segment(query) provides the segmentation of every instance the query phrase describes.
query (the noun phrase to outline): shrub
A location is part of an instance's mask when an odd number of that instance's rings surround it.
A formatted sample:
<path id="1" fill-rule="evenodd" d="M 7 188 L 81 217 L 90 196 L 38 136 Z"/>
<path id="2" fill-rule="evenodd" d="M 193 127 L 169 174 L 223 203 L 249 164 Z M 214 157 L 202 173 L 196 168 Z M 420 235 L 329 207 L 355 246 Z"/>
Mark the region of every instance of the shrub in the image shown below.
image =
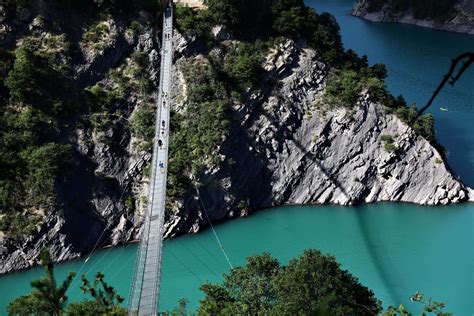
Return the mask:
<path id="1" fill-rule="evenodd" d="M 190 175 L 198 175 L 206 165 L 216 165 L 219 161 L 218 150 L 230 125 L 230 104 L 225 82 L 219 81 L 217 71 L 209 64 L 204 62 L 191 64 L 183 70 L 188 87 L 188 95 L 185 113 L 172 112 L 171 119 L 170 157 L 169 164 L 169 195 L 171 200 L 182 197 L 186 189 L 191 182 Z"/>
<path id="2" fill-rule="evenodd" d="M 15 51 L 15 59 L 12 67 L 5 81 L 5 86 L 9 89 L 9 93 L 13 101 L 33 106 L 50 115 L 66 116 L 75 110 L 71 102 L 64 100 L 68 98 L 66 92 L 68 90 L 66 84 L 69 81 L 65 78 L 65 74 L 55 69 L 53 64 L 54 60 L 46 55 L 41 53 L 35 43 L 28 41 L 24 41 Z"/>
<path id="3" fill-rule="evenodd" d="M 0 0 L 0 5 L 3 6 L 4 6 L 9 9 L 14 9 L 19 10 L 26 7 L 30 5 L 31 1 L 32 0 Z"/>
<path id="4" fill-rule="evenodd" d="M 56 183 L 59 176 L 63 174 L 72 159 L 72 149 L 70 145 L 62 145 L 53 143 L 49 143 L 37 148 L 29 148 L 23 151 L 21 155 L 26 164 L 26 174 L 25 185 L 27 189 L 28 187 L 26 200 L 32 205 L 41 206 L 47 206 L 51 205 L 51 200 L 54 195 Z"/>
<path id="5" fill-rule="evenodd" d="M 36 226 L 40 223 L 41 219 L 40 215 L 31 212 L 25 211 L 23 212 L 18 210 L 17 212 L 10 212 L 5 214 L 0 220 L 0 230 L 6 233 L 10 237 L 16 239 L 31 235 L 35 230 Z"/>
<path id="6" fill-rule="evenodd" d="M 155 109 L 150 106 L 139 106 L 135 111 L 131 119 L 130 129 L 133 134 L 136 137 L 142 142 L 140 149 L 149 151 L 152 147 L 153 140 L 155 132 L 155 127 L 156 113 Z"/>
<path id="7" fill-rule="evenodd" d="M 132 195 L 130 195 L 125 198 L 124 203 L 126 210 L 129 214 L 133 214 L 135 211 L 135 197 Z"/>
<path id="8" fill-rule="evenodd" d="M 176 28 L 180 33 L 185 34 L 192 36 L 196 36 L 201 39 L 206 43 L 210 44 L 212 40 L 211 34 L 211 30 L 215 22 L 213 18 L 208 10 L 198 10 L 185 6 L 178 6 L 175 13 L 176 17 Z"/>
<path id="9" fill-rule="evenodd" d="M 357 102 L 360 96 L 361 91 L 362 93 L 363 84 L 360 80 L 359 75 L 355 71 L 349 70 L 336 70 L 332 72 L 327 81 L 327 85 L 325 95 L 326 102 L 327 102 L 332 106 L 341 106 L 349 108 L 353 107 Z"/>
<path id="10" fill-rule="evenodd" d="M 93 85 L 95 86 L 85 88 L 85 92 L 86 98 L 90 107 L 91 112 L 105 111 L 109 109 L 111 105 L 118 101 L 119 97 L 118 93 L 114 90 L 110 91 L 106 90 L 102 87 L 98 85 Z"/>
<path id="11" fill-rule="evenodd" d="M 226 54 L 223 67 L 224 72 L 229 76 L 232 81 L 231 84 L 235 84 L 243 90 L 254 84 L 258 79 L 261 72 L 261 64 L 263 60 L 263 53 L 266 49 L 263 44 L 259 45 L 258 43 L 254 44 L 240 43 L 236 48 L 231 50 Z"/>
<path id="12" fill-rule="evenodd" d="M 15 238 L 30 234 L 41 219 L 41 214 L 52 209 L 55 203 L 56 186 L 63 178 L 72 159 L 72 146 L 59 143 L 59 131 L 70 123 L 76 112 L 75 103 L 70 101 L 76 99 L 74 89 L 69 80 L 67 68 L 62 65 L 58 66 L 57 61 L 60 55 L 67 59 L 68 50 L 66 38 L 60 35 L 51 37 L 47 40 L 29 37 L 23 39 L 14 52 L 2 52 L 2 61 L 0 65 L 1 88 L 0 135 L 0 207 L 3 217 L 1 226 L 8 236 Z"/>
<path id="13" fill-rule="evenodd" d="M 397 149 L 396 145 L 394 144 L 394 140 L 392 136 L 390 135 L 381 135 L 380 139 L 383 142 L 384 148 L 387 152 L 395 152 Z"/>

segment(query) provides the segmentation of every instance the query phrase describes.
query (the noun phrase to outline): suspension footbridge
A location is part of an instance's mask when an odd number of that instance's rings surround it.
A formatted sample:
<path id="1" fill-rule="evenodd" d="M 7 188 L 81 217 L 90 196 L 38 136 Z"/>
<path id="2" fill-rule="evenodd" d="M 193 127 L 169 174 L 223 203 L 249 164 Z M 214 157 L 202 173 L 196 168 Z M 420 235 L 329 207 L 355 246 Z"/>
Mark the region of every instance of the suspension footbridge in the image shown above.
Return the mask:
<path id="1" fill-rule="evenodd" d="M 129 302 L 129 315 L 156 315 L 158 310 L 158 300 L 160 281 L 165 210 L 166 184 L 168 164 L 168 153 L 170 118 L 170 101 L 172 64 L 173 6 L 171 0 L 164 9 L 163 18 L 162 51 L 160 79 L 160 90 L 158 101 L 151 173 L 148 198 L 148 206 L 143 226 L 143 233 L 137 256 L 133 281 Z"/>

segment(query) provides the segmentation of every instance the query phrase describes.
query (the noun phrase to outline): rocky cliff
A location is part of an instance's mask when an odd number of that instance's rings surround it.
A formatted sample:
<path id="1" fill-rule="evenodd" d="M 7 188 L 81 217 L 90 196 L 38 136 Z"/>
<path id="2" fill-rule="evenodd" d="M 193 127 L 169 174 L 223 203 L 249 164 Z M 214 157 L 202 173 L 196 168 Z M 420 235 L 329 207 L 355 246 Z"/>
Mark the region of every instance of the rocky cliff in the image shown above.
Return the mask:
<path id="1" fill-rule="evenodd" d="M 233 102 L 231 125 L 218 149 L 219 162 L 202 171 L 168 213 L 165 224 L 167 237 L 196 232 L 208 225 L 202 210 L 204 205 L 211 220 L 216 221 L 245 215 L 255 210 L 287 204 L 331 203 L 343 205 L 382 201 L 392 201 L 434 205 L 463 202 L 469 198 L 469 191 L 449 170 L 437 150 L 394 115 L 387 113 L 383 104 L 373 103 L 365 93 L 351 111 L 345 108 L 326 108 L 320 106 L 328 77 L 328 67 L 318 58 L 318 52 L 301 43 L 287 40 L 270 49 L 263 64 L 264 73 L 258 83 L 245 92 L 241 102 Z M 113 115 L 117 117 L 101 131 L 82 125 L 70 129 L 69 140 L 76 148 L 76 163 L 71 175 L 60 187 L 59 194 L 61 209 L 48 212 L 34 234 L 21 239 L 3 238 L 0 242 L 0 274 L 37 264 L 40 247 L 48 246 L 55 260 L 72 259 L 94 248 L 133 241 L 139 238 L 147 188 L 146 171 L 150 154 L 136 145 L 137 139 L 128 123 L 143 102 L 154 102 L 157 91 L 159 67 L 159 33 L 149 25 L 149 16 L 139 16 L 140 26 L 130 30 L 123 21 L 110 18 L 106 22 L 110 30 L 102 39 L 104 44 L 94 49 L 82 44 L 80 57 L 74 60 L 75 77 L 84 88 L 99 85 L 105 89 L 117 86 L 120 80 L 109 74 L 114 69 L 124 75 L 133 62 L 132 52 L 141 52 L 146 56 L 147 66 L 142 70 L 150 79 L 151 85 L 145 94 L 134 85 L 114 104 Z M 182 70 L 197 62 L 207 62 L 209 54 L 224 56 L 225 52 L 219 45 L 208 53 L 196 39 L 175 34 L 174 88 L 173 111 L 186 115 L 187 82 Z M 382 135 L 390 135 L 396 150 L 386 150 Z M 216 40 L 230 45 L 235 41 L 222 33 L 215 33 Z M 49 33 L 45 26 L 37 30 L 37 36 Z M 134 196 L 131 208 L 123 199 L 127 196 Z M 133 75 L 126 80 L 134 81 Z"/>
<path id="2" fill-rule="evenodd" d="M 445 31 L 469 34 L 474 34 L 474 3 L 469 0 L 459 0 L 455 7 L 454 14 L 445 21 L 438 21 L 431 19 L 422 19 L 416 18 L 412 11 L 409 10 L 400 12 L 394 12 L 388 4 L 385 5 L 379 10 L 372 12 L 368 9 L 367 0 L 357 0 L 351 14 L 373 22 L 387 22 L 400 23 L 414 25 Z"/>
<path id="3" fill-rule="evenodd" d="M 108 15 L 93 18 L 63 9 L 43 1 L 35 1 L 31 7 L 12 12 L 0 6 L 2 28 L 5 32 L 0 39 L 1 49 L 13 49 L 21 44 L 24 38 L 32 37 L 47 46 L 59 34 L 73 50 L 73 54 L 61 56 L 61 60 L 71 66 L 73 79 L 77 84 L 77 89 L 84 90 L 99 87 L 101 91 L 118 93 L 103 112 L 91 112 L 85 104 L 74 125 L 62 131 L 64 139 L 74 147 L 74 163 L 67 172 L 67 179 L 59 184 L 57 191 L 57 205 L 52 209 L 46 210 L 43 218 L 32 235 L 21 238 L 11 238 L 0 231 L 0 273 L 26 268 L 38 263 L 39 250 L 46 245 L 50 249 L 53 259 L 59 261 L 77 257 L 94 248 L 135 240 L 139 233 L 145 201 L 141 197 L 146 195 L 147 182 L 144 172 L 151 154 L 142 148 L 142 141 L 132 131 L 131 122 L 139 108 L 148 107 L 153 108 L 158 89 L 157 75 L 160 59 L 160 46 L 157 31 L 153 28 L 151 15 L 143 12 L 128 19 L 118 19 Z M 137 68 L 141 77 L 146 77 L 150 86 L 146 91 L 138 86 Z M 135 60 L 137 55 L 145 56 L 147 65 L 144 69 L 138 68 Z M 56 25 L 58 21 L 68 21 L 67 26 Z"/>
<path id="4" fill-rule="evenodd" d="M 249 210 L 261 209 L 286 204 L 316 204 L 331 203 L 343 205 L 381 201 L 392 201 L 434 205 L 464 202 L 468 197 L 468 189 L 450 173 L 437 150 L 394 115 L 386 113 L 383 105 L 374 103 L 362 98 L 355 111 L 340 108 L 328 111 L 319 110 L 317 104 L 324 91 L 327 72 L 326 66 L 318 60 L 317 52 L 289 41 L 275 48 L 267 57 L 264 67 L 267 72 L 261 86 L 276 88 L 248 92 L 246 103 L 235 105 L 235 123 L 221 148 L 221 154 L 232 161 L 206 173 L 201 180 L 201 197 L 212 219 L 223 219 L 245 214 L 247 210 L 237 211 L 238 201 L 248 201 Z M 197 204 L 195 192 L 188 192 L 183 208 L 166 222 L 167 236 L 196 232 L 207 223 Z M 392 135 L 398 151 L 390 152 L 385 149 L 381 139 L 382 135 Z M 176 61 L 175 75 L 179 77 L 181 64 L 204 56 L 197 55 Z M 183 85 L 175 86 L 175 93 L 180 95 Z"/>

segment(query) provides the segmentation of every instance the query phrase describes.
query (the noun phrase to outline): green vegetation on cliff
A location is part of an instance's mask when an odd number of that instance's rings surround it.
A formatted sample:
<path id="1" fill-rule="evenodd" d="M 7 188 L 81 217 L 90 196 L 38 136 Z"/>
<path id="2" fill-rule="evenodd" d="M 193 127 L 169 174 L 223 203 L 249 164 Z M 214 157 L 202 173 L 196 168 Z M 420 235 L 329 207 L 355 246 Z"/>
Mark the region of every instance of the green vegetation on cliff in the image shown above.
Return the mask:
<path id="1" fill-rule="evenodd" d="M 307 41 L 311 47 L 318 49 L 322 58 L 329 62 L 334 62 L 340 57 L 343 51 L 339 28 L 334 16 L 328 13 L 319 14 L 313 9 L 306 6 L 302 0 L 206 0 L 208 10 L 196 10 L 182 7 L 177 10 L 177 28 L 182 32 L 209 38 L 211 28 L 215 25 L 222 25 L 237 39 L 252 42 L 259 40 L 267 41 L 272 38 L 284 36 L 297 40 L 301 39 Z M 198 21 L 196 24 L 191 21 Z"/>
<path id="2" fill-rule="evenodd" d="M 36 25 L 19 32 L 13 31 L 9 34 L 17 45 L 12 48 L 8 42 L 0 48 L 0 171 L 0 229 L 7 237 L 20 238 L 30 235 L 46 214 L 52 211 L 60 211 L 62 206 L 58 198 L 60 185 L 67 181 L 79 158 L 79 154 L 75 149 L 75 131 L 78 126 L 87 130 L 90 126 L 95 131 L 100 131 L 119 123 L 131 128 L 144 149 L 150 149 L 150 135 L 143 118 L 153 120 L 153 108 L 150 101 L 145 97 L 150 87 L 150 81 L 144 67 L 148 67 L 148 57 L 138 52 L 130 53 L 117 71 L 110 71 L 110 81 L 114 81 L 114 87 L 97 84 L 84 90 L 80 81 L 75 79 L 77 60 L 82 58 L 84 38 L 92 36 L 89 40 L 97 42 L 97 38 L 93 38 L 91 29 L 98 25 L 106 25 L 100 21 L 110 19 L 111 14 L 137 15 L 139 10 L 147 10 L 151 13 L 157 13 L 156 1 L 140 1 L 104 0 L 47 2 L 42 9 L 51 14 L 35 17 L 36 9 L 35 0 L 24 0 L 20 1 L 0 0 L 0 5 L 4 5 L 7 22 L 22 15 L 28 19 L 25 24 Z M 140 95 L 137 113 L 130 122 L 122 114 L 118 101 L 135 91 Z M 63 19 L 70 14 L 77 16 L 75 24 L 82 33 L 71 35 L 69 22 Z M 111 32 L 108 27 L 101 32 Z M 127 22 L 133 17 L 122 19 Z"/>
<path id="3" fill-rule="evenodd" d="M 210 64 L 203 62 L 190 65 L 184 69 L 184 75 L 188 85 L 188 92 L 185 113 L 172 112 L 171 123 L 172 132 L 170 142 L 169 183 L 168 196 L 173 200 L 182 198 L 190 182 L 191 175 L 195 175 L 202 171 L 204 164 L 215 165 L 220 161 L 216 154 L 230 123 L 230 99 L 229 92 L 223 82 L 217 79 L 216 69 Z"/>
<path id="4" fill-rule="evenodd" d="M 122 123 L 133 133 L 141 150 L 150 150 L 154 131 L 154 107 L 148 97 L 151 85 L 146 69 L 148 61 L 144 53 L 132 53 L 118 63 L 118 68 L 108 71 L 105 82 L 91 82 L 89 87 L 78 87 L 71 61 L 81 55 L 80 50 L 87 46 L 102 51 L 109 48 L 97 42 L 111 34 L 114 15 L 143 9 L 156 14 L 157 7 L 148 1 L 92 0 L 81 2 L 69 0 L 60 3 L 74 12 L 94 12 L 93 18 L 84 25 L 83 33 L 73 35 L 62 33 L 66 27 L 65 21 L 42 21 L 51 25 L 64 23 L 64 28 L 54 27 L 48 30 L 19 36 L 18 45 L 14 50 L 0 50 L 0 171 L 0 229 L 10 237 L 19 237 L 30 234 L 44 213 L 61 208 L 57 204 L 58 188 L 76 162 L 77 156 L 71 139 L 78 125 L 97 134 Z M 330 70 L 326 100 L 331 106 L 354 107 L 363 92 L 368 92 L 370 97 L 387 105 L 387 109 L 397 115 L 430 141 L 434 141 L 433 119 L 429 116 L 417 118 L 415 109 L 407 107 L 402 99 L 393 97 L 387 92 L 384 82 L 386 71 L 382 65 L 369 66 L 367 59 L 343 48 L 338 26 L 333 16 L 327 13 L 318 13 L 304 4 L 303 0 L 206 0 L 208 9 L 201 10 L 179 7 L 176 12 L 177 26 L 180 32 L 197 37 L 196 42 L 201 44 L 204 62 L 185 69 L 184 76 L 188 86 L 184 107 L 173 113 L 170 163 L 169 188 L 171 200 L 181 198 L 191 183 L 207 167 L 213 167 L 225 159 L 219 155 L 219 149 L 234 121 L 233 106 L 243 102 L 249 91 L 267 88 L 259 86 L 263 75 L 262 63 L 269 49 L 289 38 L 315 49 Z M 210 32 L 215 25 L 222 25 L 235 41 L 218 42 Z M 135 93 L 138 100 L 131 116 L 124 115 L 120 105 L 131 93 Z M 29 1 L 18 2 L 3 0 L 3 4 L 13 10 L 14 4 L 29 5 Z M 130 23 L 130 29 L 140 29 L 140 22 Z M 105 143 L 111 139 L 100 139 Z"/>
<path id="5" fill-rule="evenodd" d="M 380 11 L 386 4 L 390 12 L 395 13 L 404 13 L 402 12 L 412 11 L 416 19 L 429 19 L 441 21 L 449 19 L 455 11 L 456 0 L 401 0 L 366 0 L 368 7 L 367 6 L 369 12 L 373 12 Z"/>
<path id="6" fill-rule="evenodd" d="M 208 9 L 196 10 L 186 7 L 178 7 L 176 13 L 177 30 L 188 36 L 196 36 L 198 42 L 204 44 L 206 53 L 205 60 L 184 68 L 183 72 L 187 87 L 187 94 L 182 111 L 173 113 L 172 117 L 169 172 L 169 200 L 180 199 L 192 183 L 206 167 L 216 166 L 222 159 L 219 155 L 219 149 L 229 130 L 233 119 L 232 104 L 238 104 L 243 100 L 250 88 L 259 89 L 258 84 L 263 73 L 262 64 L 269 49 L 285 37 L 307 41 L 311 47 L 317 48 L 321 56 L 327 63 L 335 63 L 344 55 L 338 26 L 333 17 L 326 13 L 318 14 L 312 9 L 305 6 L 302 0 L 251 1 L 227 0 L 206 0 Z M 214 39 L 211 30 L 216 25 L 221 25 L 237 42 L 220 42 Z M 208 53 L 217 48 L 223 53 L 219 55 Z"/>
<path id="7" fill-rule="evenodd" d="M 74 99 L 66 65 L 57 63 L 58 55 L 67 49 L 67 43 L 63 44 L 60 50 L 51 48 L 51 43 L 44 48 L 45 44 L 34 38 L 24 38 L 14 52 L 2 51 L 2 65 L 0 73 L 2 85 L 1 89 L 0 116 L 0 180 L 0 211 L 3 215 L 0 221 L 0 229 L 15 237 L 30 233 L 43 210 L 54 205 L 56 185 L 71 162 L 72 152 L 71 146 L 60 141 L 60 131 L 67 123 L 67 117 L 75 115 L 77 108 Z"/>
<path id="8" fill-rule="evenodd" d="M 205 168 L 214 166 L 220 161 L 219 148 L 228 132 L 233 119 L 231 104 L 239 104 L 245 98 L 249 88 L 256 90 L 262 89 L 259 84 L 263 74 L 262 64 L 270 49 L 287 37 L 304 44 L 316 50 L 318 57 L 328 65 L 327 89 L 322 102 L 325 109 L 342 106 L 351 110 L 357 108 L 362 96 L 368 95 L 372 101 L 384 104 L 388 112 L 395 114 L 428 140 L 434 142 L 434 123 L 432 117 L 428 115 L 418 118 L 416 108 L 409 108 L 401 97 L 395 98 L 388 91 L 384 81 L 388 73 L 382 63 L 369 66 L 366 56 L 360 57 L 352 50 L 345 51 L 342 45 L 338 25 L 333 16 L 327 13 L 319 13 L 305 5 L 302 0 L 277 0 L 273 1 L 259 0 L 206 0 L 208 9 L 197 10 L 186 7 L 177 7 L 176 19 L 178 31 L 189 36 L 194 36 L 201 45 L 206 62 L 184 70 L 184 79 L 189 86 L 186 91 L 188 98 L 184 103 L 182 112 L 173 114 L 170 165 L 170 190 L 172 199 L 181 197 L 193 182 Z M 234 41 L 217 40 L 210 32 L 215 25 L 223 26 L 223 35 L 228 37 Z M 210 130 L 214 122 L 223 122 Z"/>

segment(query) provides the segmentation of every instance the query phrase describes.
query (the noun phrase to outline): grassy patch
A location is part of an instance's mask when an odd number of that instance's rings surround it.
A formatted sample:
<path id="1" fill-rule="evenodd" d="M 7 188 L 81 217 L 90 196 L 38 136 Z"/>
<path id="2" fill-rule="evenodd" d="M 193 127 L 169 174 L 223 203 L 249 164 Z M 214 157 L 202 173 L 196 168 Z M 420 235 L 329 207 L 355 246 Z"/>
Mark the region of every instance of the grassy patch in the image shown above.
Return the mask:
<path id="1" fill-rule="evenodd" d="M 398 149 L 396 145 L 394 144 L 394 140 L 392 136 L 390 135 L 381 135 L 381 137 L 380 138 L 384 146 L 384 149 L 388 152 L 394 152 Z"/>

